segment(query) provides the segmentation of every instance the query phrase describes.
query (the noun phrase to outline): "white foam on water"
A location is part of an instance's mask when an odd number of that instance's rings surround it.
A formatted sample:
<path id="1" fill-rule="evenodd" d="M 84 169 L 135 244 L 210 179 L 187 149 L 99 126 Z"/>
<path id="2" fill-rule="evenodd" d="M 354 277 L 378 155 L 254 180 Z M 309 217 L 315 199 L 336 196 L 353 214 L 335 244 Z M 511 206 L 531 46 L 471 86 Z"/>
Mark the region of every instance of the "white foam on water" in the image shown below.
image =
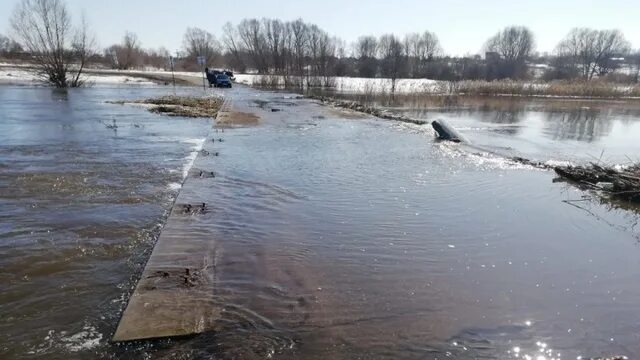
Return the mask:
<path id="1" fill-rule="evenodd" d="M 517 162 L 501 156 L 487 152 L 473 152 L 463 149 L 462 145 L 455 143 L 443 142 L 438 144 L 438 147 L 443 155 L 453 158 L 465 157 L 471 165 L 488 169 L 513 170 L 520 169 L 536 169 L 535 167 Z"/>
<path id="2" fill-rule="evenodd" d="M 99 345 L 103 337 L 103 335 L 95 329 L 95 327 L 88 325 L 83 326 L 83 330 L 75 334 L 65 337 L 60 338 L 60 340 L 64 345 L 67 350 L 74 352 L 91 349 Z"/>
<path id="3" fill-rule="evenodd" d="M 188 175 L 188 173 L 193 166 L 198 154 L 202 149 L 206 138 L 200 138 L 198 139 L 189 139 L 183 140 L 184 143 L 193 144 L 194 146 L 192 147 L 193 151 L 187 156 L 185 158 L 186 162 L 183 168 L 183 181 Z"/>
<path id="4" fill-rule="evenodd" d="M 169 184 L 168 185 L 168 189 L 174 191 L 180 190 L 182 186 L 182 184 L 180 183 L 173 182 Z"/>
<path id="5" fill-rule="evenodd" d="M 67 351 L 72 352 L 78 352 L 92 349 L 100 345 L 103 338 L 103 334 L 99 332 L 96 328 L 87 324 L 82 329 L 82 330 L 74 334 L 70 335 L 65 331 L 56 332 L 55 330 L 49 330 L 47 334 L 39 345 L 27 352 L 27 354 L 42 354 L 48 352 L 52 349 L 62 348 Z"/>
<path id="6" fill-rule="evenodd" d="M 557 166 L 574 166 L 574 163 L 570 162 L 572 161 L 560 160 L 556 160 L 552 159 L 546 161 L 545 164 L 546 165 L 554 167 Z"/>

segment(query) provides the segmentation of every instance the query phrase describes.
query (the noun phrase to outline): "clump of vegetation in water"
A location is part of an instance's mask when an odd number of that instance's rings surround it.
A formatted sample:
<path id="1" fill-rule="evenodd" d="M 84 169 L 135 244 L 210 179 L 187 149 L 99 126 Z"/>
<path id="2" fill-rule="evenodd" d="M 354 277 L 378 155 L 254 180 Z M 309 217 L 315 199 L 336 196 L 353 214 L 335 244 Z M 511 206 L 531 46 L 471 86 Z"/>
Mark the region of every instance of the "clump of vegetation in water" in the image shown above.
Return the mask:
<path id="1" fill-rule="evenodd" d="M 598 190 L 612 197 L 633 202 L 640 202 L 640 164 L 636 164 L 632 166 L 622 169 L 618 169 L 593 163 L 586 166 L 578 166 L 556 167 L 554 169 L 557 174 L 563 178 L 574 182 L 584 187 Z"/>
<path id="2" fill-rule="evenodd" d="M 132 101 L 116 101 L 110 103 L 124 104 L 128 103 L 133 104 L 149 105 L 148 109 L 152 112 L 164 114 L 171 116 L 188 117 L 216 117 L 223 103 L 223 99 L 216 97 L 198 97 L 176 96 L 163 96 L 163 97 Z"/>

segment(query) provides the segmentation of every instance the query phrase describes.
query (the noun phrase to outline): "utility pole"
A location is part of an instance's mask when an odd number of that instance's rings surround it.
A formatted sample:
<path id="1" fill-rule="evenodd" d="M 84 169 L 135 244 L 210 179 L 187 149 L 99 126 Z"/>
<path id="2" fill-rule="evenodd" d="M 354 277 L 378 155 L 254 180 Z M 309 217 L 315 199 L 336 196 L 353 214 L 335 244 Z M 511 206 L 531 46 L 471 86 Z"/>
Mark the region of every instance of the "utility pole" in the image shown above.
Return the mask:
<path id="1" fill-rule="evenodd" d="M 206 75 L 204 71 L 205 59 L 205 57 L 203 56 L 197 56 L 197 62 L 201 67 L 203 78 L 203 89 L 206 93 L 206 82 L 205 84 Z"/>
<path id="2" fill-rule="evenodd" d="M 172 75 L 172 76 L 173 85 L 174 95 L 176 95 L 175 78 L 174 72 L 174 68 L 175 58 L 171 56 L 170 55 L 169 59 Z"/>

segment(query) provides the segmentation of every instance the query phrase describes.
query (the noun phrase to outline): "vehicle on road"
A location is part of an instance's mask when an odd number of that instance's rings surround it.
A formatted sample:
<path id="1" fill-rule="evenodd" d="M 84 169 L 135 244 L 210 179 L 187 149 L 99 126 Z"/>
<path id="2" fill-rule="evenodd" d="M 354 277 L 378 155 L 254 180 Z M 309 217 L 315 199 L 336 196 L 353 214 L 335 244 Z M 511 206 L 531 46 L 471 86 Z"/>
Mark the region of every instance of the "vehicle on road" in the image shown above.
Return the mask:
<path id="1" fill-rule="evenodd" d="M 224 74 L 228 76 L 232 82 L 236 80 L 232 71 L 228 70 L 226 70 L 225 69 Z"/>
<path id="2" fill-rule="evenodd" d="M 235 78 L 232 71 L 226 70 L 225 71 L 213 69 L 205 68 L 205 74 L 208 81 L 210 87 L 232 87 L 232 82 L 235 81 Z"/>
<path id="3" fill-rule="evenodd" d="M 226 87 L 230 88 L 232 87 L 232 83 L 231 79 L 228 75 L 224 74 L 219 74 L 215 76 L 215 82 L 214 86 L 217 87 Z"/>

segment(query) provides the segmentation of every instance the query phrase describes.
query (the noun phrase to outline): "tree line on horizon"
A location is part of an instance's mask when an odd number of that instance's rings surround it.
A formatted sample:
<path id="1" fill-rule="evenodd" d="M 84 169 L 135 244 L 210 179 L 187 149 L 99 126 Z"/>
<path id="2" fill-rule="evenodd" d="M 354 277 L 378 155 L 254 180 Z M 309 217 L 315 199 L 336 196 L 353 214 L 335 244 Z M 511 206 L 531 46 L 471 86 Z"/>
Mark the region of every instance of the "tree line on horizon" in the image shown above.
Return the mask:
<path id="1" fill-rule="evenodd" d="M 181 49 L 175 56 L 177 70 L 198 71 L 196 56 L 203 56 L 208 66 L 229 68 L 242 73 L 249 71 L 267 75 L 282 75 L 290 85 L 329 85 L 333 76 L 380 77 L 393 79 L 406 78 L 427 78 L 437 80 L 488 80 L 513 79 L 524 80 L 532 78 L 531 64 L 547 64 L 542 76 L 545 80 L 566 79 L 578 79 L 589 80 L 608 76 L 624 64 L 634 70 L 623 76 L 617 76 L 614 80 L 638 83 L 640 70 L 640 50 L 633 51 L 623 33 L 617 30 L 573 29 L 560 41 L 551 55 L 541 55 L 536 52 L 535 36 L 531 30 L 522 26 L 509 26 L 489 38 L 483 46 L 484 56 L 478 55 L 455 57 L 445 55 L 437 35 L 428 31 L 403 35 L 385 34 L 378 37 L 369 35 L 361 36 L 352 44 L 329 34 L 318 26 L 299 19 L 291 21 L 264 18 L 243 20 L 236 25 L 228 23 L 223 26 L 220 40 L 213 34 L 201 28 L 186 28 Z M 22 0 L 16 8 L 11 18 L 12 38 L 0 35 L 0 57 L 30 60 L 37 65 L 44 80 L 60 87 L 82 86 L 81 73 L 88 64 L 122 70 L 149 67 L 168 69 L 170 52 L 164 48 L 155 50 L 143 49 L 140 41 L 135 33 L 126 31 L 121 42 L 99 50 L 84 18 L 74 27 L 64 0 Z"/>

